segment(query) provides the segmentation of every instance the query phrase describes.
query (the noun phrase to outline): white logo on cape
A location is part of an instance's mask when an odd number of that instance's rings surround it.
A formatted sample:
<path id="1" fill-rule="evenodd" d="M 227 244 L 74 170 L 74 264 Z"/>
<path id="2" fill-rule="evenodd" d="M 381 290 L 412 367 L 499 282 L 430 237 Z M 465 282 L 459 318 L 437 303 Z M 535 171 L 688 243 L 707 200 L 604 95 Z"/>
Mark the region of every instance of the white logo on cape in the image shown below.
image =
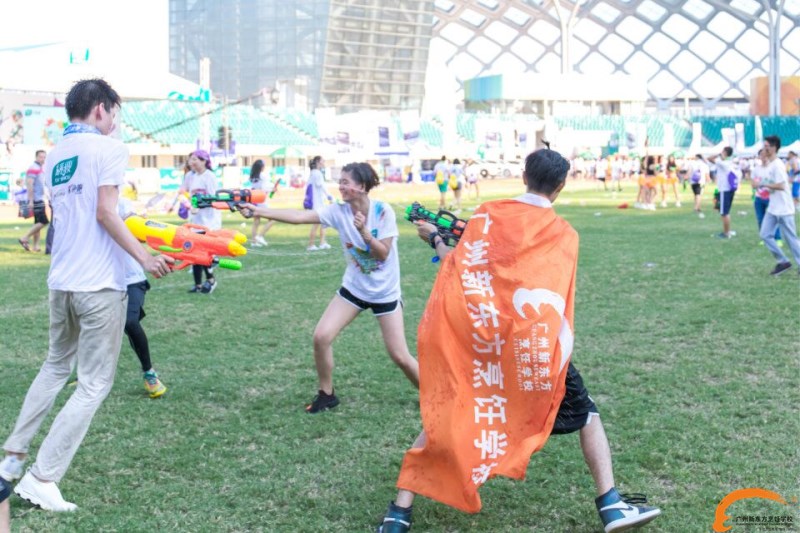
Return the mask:
<path id="1" fill-rule="evenodd" d="M 514 294 L 513 299 L 513 304 L 516 311 L 522 318 L 528 318 L 525 313 L 524 308 L 526 304 L 531 305 L 538 314 L 542 314 L 539 309 L 540 305 L 547 304 L 554 308 L 562 319 L 561 327 L 558 338 L 560 347 L 561 355 L 559 370 L 560 373 L 569 360 L 572 350 L 574 342 L 574 336 L 571 330 L 570 324 L 564 315 L 565 311 L 565 301 L 560 295 L 552 291 L 545 289 L 517 289 Z"/>

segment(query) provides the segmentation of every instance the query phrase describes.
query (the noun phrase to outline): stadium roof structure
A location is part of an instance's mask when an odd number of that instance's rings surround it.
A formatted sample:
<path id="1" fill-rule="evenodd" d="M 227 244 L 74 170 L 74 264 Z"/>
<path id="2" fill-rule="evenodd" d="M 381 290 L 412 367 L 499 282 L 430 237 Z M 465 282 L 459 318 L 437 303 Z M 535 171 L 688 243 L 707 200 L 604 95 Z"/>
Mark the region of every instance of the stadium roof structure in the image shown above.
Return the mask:
<path id="1" fill-rule="evenodd" d="M 543 74 L 603 74 L 622 73 L 646 76 L 648 97 L 663 107 L 683 98 L 701 101 L 709 109 L 722 99 L 745 101 L 750 93 L 749 79 L 770 74 L 771 38 L 776 27 L 774 42 L 779 45 L 779 75 L 796 75 L 800 70 L 800 0 L 524 0 L 509 2 L 498 0 L 435 0 L 435 15 L 432 48 L 445 57 L 445 62 L 459 84 L 479 76 L 528 72 Z"/>

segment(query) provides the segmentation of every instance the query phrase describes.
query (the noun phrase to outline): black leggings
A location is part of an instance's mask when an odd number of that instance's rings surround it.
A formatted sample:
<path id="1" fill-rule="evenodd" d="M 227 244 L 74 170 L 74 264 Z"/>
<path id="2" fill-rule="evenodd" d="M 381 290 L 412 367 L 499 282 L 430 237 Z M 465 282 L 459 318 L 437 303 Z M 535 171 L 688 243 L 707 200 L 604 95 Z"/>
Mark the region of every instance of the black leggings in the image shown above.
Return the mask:
<path id="1" fill-rule="evenodd" d="M 202 282 L 202 275 L 205 271 L 207 281 L 208 280 L 214 279 L 213 268 L 211 268 L 199 265 L 192 265 L 195 285 L 199 286 Z"/>
<path id="2" fill-rule="evenodd" d="M 128 338 L 133 349 L 140 361 L 143 373 L 149 371 L 152 367 L 150 356 L 148 339 L 141 325 L 141 320 L 146 316 L 143 307 L 144 300 L 146 291 L 150 288 L 149 282 L 146 280 L 141 282 L 132 284 L 127 286 L 128 300 L 126 322 L 124 330 Z"/>

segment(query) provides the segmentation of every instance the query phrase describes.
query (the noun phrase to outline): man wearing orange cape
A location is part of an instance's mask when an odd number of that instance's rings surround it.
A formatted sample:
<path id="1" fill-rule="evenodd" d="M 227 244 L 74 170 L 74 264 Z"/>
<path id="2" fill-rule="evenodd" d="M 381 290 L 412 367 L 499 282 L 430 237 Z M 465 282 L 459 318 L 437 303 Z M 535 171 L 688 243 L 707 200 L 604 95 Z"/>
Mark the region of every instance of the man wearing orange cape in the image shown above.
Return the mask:
<path id="1" fill-rule="evenodd" d="M 400 490 L 378 529 L 379 533 L 403 533 L 411 528 L 411 506 L 416 493 L 473 514 L 482 508 L 478 488 L 493 476 L 501 475 L 522 480 L 531 455 L 542 448 L 551 433 L 561 434 L 579 431 L 583 453 L 595 482 L 598 496 L 595 502 L 606 532 L 621 531 L 647 523 L 661 513 L 658 508 L 630 505 L 647 500 L 624 498 L 615 489 L 609 445 L 598 412 L 570 358 L 573 345 L 574 292 L 579 236 L 567 222 L 555 214 L 551 206 L 565 184 L 569 164 L 559 153 L 545 148 L 526 157 L 524 176 L 527 193 L 515 199 L 487 202 L 477 209 L 452 253 L 431 224 L 419 223 L 419 237 L 429 242 L 443 261 L 419 327 L 420 399 L 423 431 L 405 456 L 397 485 Z"/>

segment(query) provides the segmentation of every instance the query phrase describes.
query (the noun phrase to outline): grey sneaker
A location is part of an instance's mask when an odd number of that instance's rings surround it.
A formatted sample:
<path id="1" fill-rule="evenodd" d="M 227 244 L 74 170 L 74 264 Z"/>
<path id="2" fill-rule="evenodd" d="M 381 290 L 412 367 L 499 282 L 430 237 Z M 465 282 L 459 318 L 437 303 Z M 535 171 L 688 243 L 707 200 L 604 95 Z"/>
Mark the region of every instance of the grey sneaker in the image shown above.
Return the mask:
<path id="1" fill-rule="evenodd" d="M 12 455 L 7 455 L 0 464 L 0 476 L 8 482 L 12 482 L 22 477 L 24 468 L 25 461 L 21 460 L 17 457 Z"/>

